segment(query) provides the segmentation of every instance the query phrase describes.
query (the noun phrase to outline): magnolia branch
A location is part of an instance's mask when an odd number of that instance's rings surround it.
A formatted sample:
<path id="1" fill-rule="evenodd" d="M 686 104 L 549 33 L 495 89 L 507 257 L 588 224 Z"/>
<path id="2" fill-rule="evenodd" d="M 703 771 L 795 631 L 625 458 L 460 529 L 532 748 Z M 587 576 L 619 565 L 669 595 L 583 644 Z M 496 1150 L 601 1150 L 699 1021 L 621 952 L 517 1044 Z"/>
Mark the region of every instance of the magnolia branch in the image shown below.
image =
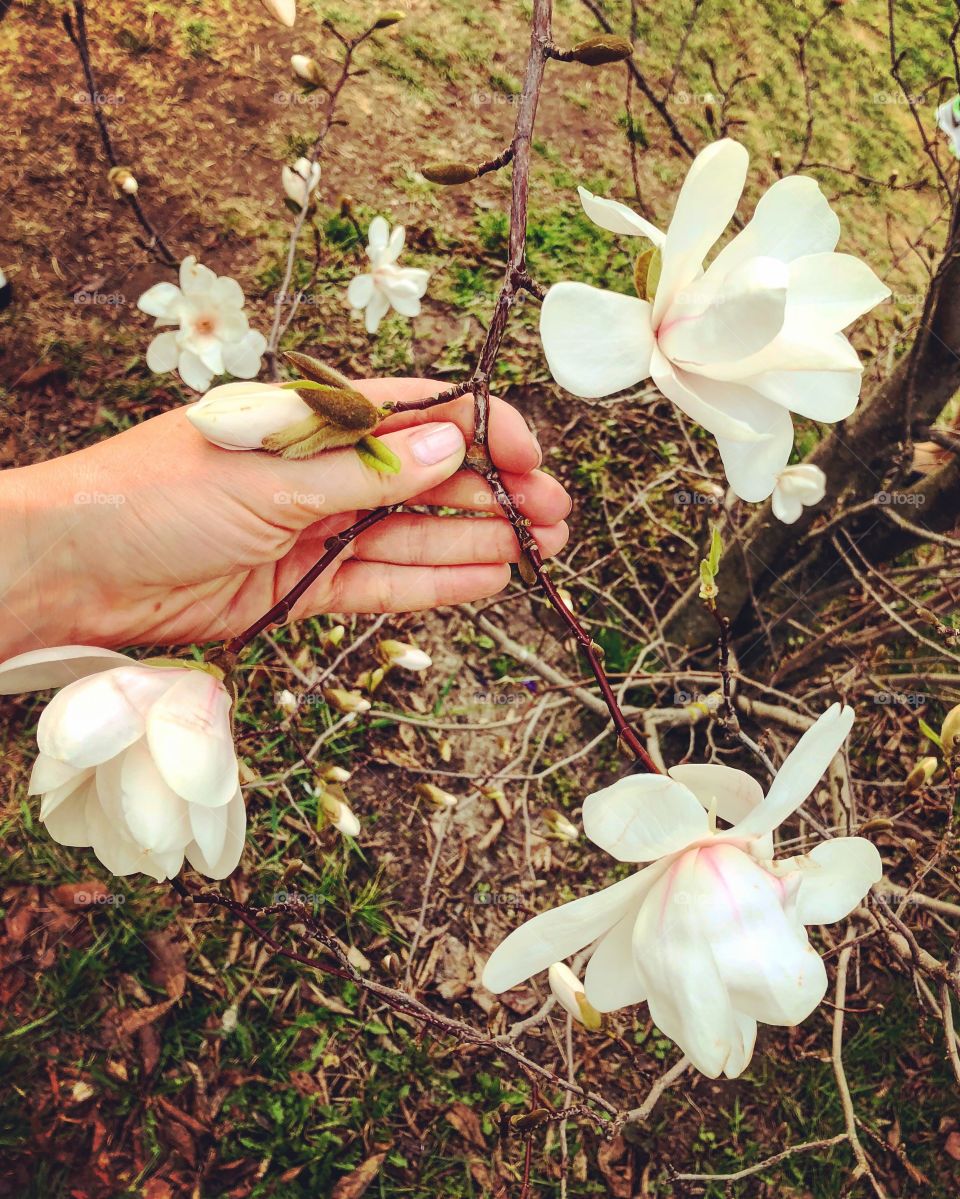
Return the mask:
<path id="1" fill-rule="evenodd" d="M 64 11 L 61 18 L 64 28 L 80 59 L 90 104 L 106 157 L 112 169 L 122 166 L 115 151 L 93 72 L 86 26 L 85 0 L 73 0 L 74 20 L 68 11 Z M 127 203 L 150 240 L 139 244 L 165 266 L 176 268 L 179 262 L 145 212 L 137 194 L 117 191 L 118 198 Z"/>

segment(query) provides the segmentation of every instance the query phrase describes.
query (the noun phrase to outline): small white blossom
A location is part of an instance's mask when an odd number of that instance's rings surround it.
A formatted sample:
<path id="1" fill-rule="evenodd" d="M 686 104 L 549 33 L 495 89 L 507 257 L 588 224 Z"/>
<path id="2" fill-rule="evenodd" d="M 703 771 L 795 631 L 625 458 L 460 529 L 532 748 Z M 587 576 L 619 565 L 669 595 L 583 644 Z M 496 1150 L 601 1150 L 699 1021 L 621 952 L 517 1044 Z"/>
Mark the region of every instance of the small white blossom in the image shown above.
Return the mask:
<path id="1" fill-rule="evenodd" d="M 214 377 L 228 372 L 243 380 L 257 375 L 267 342 L 262 334 L 251 329 L 244 310 L 245 298 L 240 285 L 232 278 L 218 276 L 191 255 L 184 259 L 179 272 L 179 286 L 166 282 L 155 284 L 139 297 L 138 308 L 156 318 L 155 326 L 178 326 L 177 330 L 156 335 L 147 350 L 147 364 L 153 372 L 162 373 L 176 370 L 185 384 L 197 391 L 206 391 Z"/>
<path id="2" fill-rule="evenodd" d="M 321 165 L 317 162 L 311 162 L 307 157 L 299 157 L 292 167 L 284 165 L 281 174 L 282 187 L 288 199 L 298 206 L 302 208 L 306 197 L 313 195 L 319 183 L 321 175 Z"/>
<path id="3" fill-rule="evenodd" d="M 548 969 L 548 980 L 551 991 L 558 1002 L 576 1021 L 594 1030 L 599 1029 L 602 1023 L 602 1017 L 587 1001 L 583 984 L 564 962 L 556 962 Z"/>
<path id="4" fill-rule="evenodd" d="M 53 839 L 64 846 L 91 847 L 95 856 L 113 875 L 124 876 L 140 872 L 162 881 L 178 874 L 185 858 L 198 872 L 219 880 L 234 871 L 243 850 L 246 819 L 230 722 L 231 698 L 219 676 L 171 661 L 139 664 L 116 652 L 89 646 L 68 646 L 27 652 L 0 665 L 0 695 L 61 687 L 42 712 L 36 733 L 40 752 L 30 776 L 29 793 L 40 795 L 40 818 Z"/>
<path id="5" fill-rule="evenodd" d="M 689 764 L 672 768 L 667 775 L 630 775 L 587 797 L 582 810 L 586 836 L 620 862 L 651 863 L 618 883 L 536 916 L 509 935 L 487 960 L 483 984 L 496 994 L 506 991 L 597 941 L 583 980 L 586 999 L 600 1013 L 646 1001 L 655 1024 L 709 1077 L 740 1075 L 752 1057 L 758 1022 L 789 1027 L 804 1021 L 822 1000 L 828 984 L 823 960 L 809 942 L 806 925 L 836 923 L 852 911 L 882 875 L 881 858 L 872 843 L 860 837 L 841 837 L 821 843 L 804 855 L 774 861 L 773 832 L 809 795 L 850 732 L 854 711 L 835 704 L 805 733 L 778 772 L 766 795 L 752 776 L 724 765 Z"/>
<path id="6" fill-rule="evenodd" d="M 951 138 L 951 150 L 955 157 L 960 157 L 960 95 L 938 107 L 936 114 L 938 128 Z"/>
<path id="7" fill-rule="evenodd" d="M 772 497 L 772 510 L 777 519 L 787 524 L 793 524 L 800 516 L 804 507 L 815 505 L 823 499 L 826 492 L 826 476 L 822 469 L 812 464 L 802 463 L 785 468 L 778 474 Z"/>
<path id="8" fill-rule="evenodd" d="M 391 307 L 403 316 L 414 317 L 419 314 L 429 278 L 429 272 L 423 269 L 398 267 L 397 260 L 403 248 L 405 237 L 404 227 L 396 225 L 391 232 L 389 224 L 383 217 L 377 216 L 371 222 L 368 232 L 367 254 L 370 261 L 370 271 L 359 275 L 352 280 L 347 291 L 347 302 L 355 312 L 363 312 L 367 333 L 375 334 L 380 323 Z"/>

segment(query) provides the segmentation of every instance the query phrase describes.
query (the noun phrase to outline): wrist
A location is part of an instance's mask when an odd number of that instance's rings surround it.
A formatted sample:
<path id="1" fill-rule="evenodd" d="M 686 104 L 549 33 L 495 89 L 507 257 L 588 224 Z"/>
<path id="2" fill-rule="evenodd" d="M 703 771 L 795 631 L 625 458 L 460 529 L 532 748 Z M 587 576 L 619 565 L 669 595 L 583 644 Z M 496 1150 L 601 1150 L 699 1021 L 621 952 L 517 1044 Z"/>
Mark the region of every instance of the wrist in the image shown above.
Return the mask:
<path id="1" fill-rule="evenodd" d="M 84 625 L 91 607 L 81 589 L 82 574 L 75 568 L 80 555 L 77 534 L 83 523 L 77 494 L 70 492 L 67 460 L 61 459 L 0 472 L 0 609 L 0 661 L 31 649 L 92 640 L 96 635 Z"/>

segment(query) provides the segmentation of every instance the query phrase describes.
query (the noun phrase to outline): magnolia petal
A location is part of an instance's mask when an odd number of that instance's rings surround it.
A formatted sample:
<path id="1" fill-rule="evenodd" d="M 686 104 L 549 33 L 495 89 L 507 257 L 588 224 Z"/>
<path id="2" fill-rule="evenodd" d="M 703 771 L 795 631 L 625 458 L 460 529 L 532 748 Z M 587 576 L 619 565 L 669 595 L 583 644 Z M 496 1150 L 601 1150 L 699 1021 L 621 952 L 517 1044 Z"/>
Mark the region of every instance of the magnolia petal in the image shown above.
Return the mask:
<path id="1" fill-rule="evenodd" d="M 712 956 L 738 1011 L 758 1021 L 779 1026 L 794 1026 L 806 1018 L 822 1000 L 827 984 L 826 970 L 798 920 L 784 909 L 784 887 L 781 881 L 739 848 L 721 843 L 700 851 L 697 869 L 702 898 L 698 917 L 712 951 Z"/>
<path id="2" fill-rule="evenodd" d="M 842 919 L 861 903 L 873 885 L 881 880 L 883 871 L 882 858 L 873 843 L 862 837 L 835 838 L 820 844 L 802 858 L 793 859 L 800 872 L 800 884 L 795 901 L 795 915 L 804 924 L 830 924 Z"/>
<path id="3" fill-rule="evenodd" d="M 217 306 L 231 308 L 244 308 L 245 298 L 241 285 L 234 279 L 227 276 L 217 277 L 209 290 Z"/>
<path id="4" fill-rule="evenodd" d="M 417 296 L 392 295 L 391 302 L 394 308 L 399 314 L 409 318 L 413 318 L 419 315 L 421 308 L 421 301 Z"/>
<path id="5" fill-rule="evenodd" d="M 238 765 L 232 738 L 229 713 L 232 700 L 221 682 L 204 671 L 188 669 L 152 707 L 148 716 L 146 731 L 150 752 L 163 779 L 176 793 L 189 802 L 214 807 L 228 803 L 238 787 Z"/>
<path id="6" fill-rule="evenodd" d="M 387 249 L 389 240 L 390 228 L 385 218 L 381 216 L 377 216 L 372 219 L 368 229 L 368 251 L 381 252 Z"/>
<path id="7" fill-rule="evenodd" d="M 312 411 L 294 390 L 262 387 L 252 392 L 248 383 L 228 383 L 219 386 L 185 409 L 187 418 L 211 443 L 230 450 L 248 450 L 261 448 L 265 438 L 308 418 Z"/>
<path id="8" fill-rule="evenodd" d="M 494 994 L 509 990 L 558 961 L 569 957 L 612 928 L 646 888 L 642 875 L 646 872 L 640 872 L 611 886 L 537 915 L 515 930 L 493 951 L 484 968 L 481 983 Z"/>
<path id="9" fill-rule="evenodd" d="M 371 274 L 367 273 L 356 276 L 349 285 L 347 291 L 347 300 L 350 308 L 365 308 L 372 297 L 374 289 L 374 280 Z"/>
<path id="10" fill-rule="evenodd" d="M 598 226 L 616 234 L 647 237 L 655 246 L 661 247 L 666 237 L 659 229 L 621 202 L 595 195 L 581 185 L 577 190 L 584 211 L 591 221 Z"/>
<path id="11" fill-rule="evenodd" d="M 88 848 L 91 844 L 91 839 L 87 823 L 86 812 L 88 798 L 91 788 L 95 794 L 95 780 L 89 775 L 80 786 L 74 788 L 46 815 L 41 814 L 41 819 L 49 836 L 60 845 L 78 848 Z"/>
<path id="12" fill-rule="evenodd" d="M 786 265 L 773 258 L 755 258 L 724 277 L 719 288 L 693 284 L 683 290 L 667 312 L 658 331 L 658 343 L 664 355 L 680 368 L 697 370 L 699 364 L 734 361 L 754 356 L 777 335 L 783 326 L 788 293 L 789 271 Z"/>
<path id="13" fill-rule="evenodd" d="M 225 343 L 222 347 L 222 360 L 226 371 L 239 379 L 251 379 L 260 371 L 262 348 L 261 344 L 262 334 L 251 330 L 239 341 Z"/>
<path id="14" fill-rule="evenodd" d="M 194 255 L 189 255 L 182 261 L 179 273 L 180 288 L 185 296 L 196 296 L 209 291 L 217 281 L 217 277 L 214 271 L 198 262 Z"/>
<path id="15" fill-rule="evenodd" d="M 384 261 L 387 263 L 395 263 L 403 249 L 405 241 L 405 227 L 399 225 L 394 227 L 390 233 L 388 241 L 384 251 Z"/>
<path id="16" fill-rule="evenodd" d="M 774 257 L 788 263 L 807 255 L 830 252 L 835 248 L 840 234 L 840 223 L 815 179 L 802 176 L 790 176 L 774 183 L 759 200 L 751 220 L 713 260 L 708 273 L 727 273 L 754 256 Z"/>
<path id="17" fill-rule="evenodd" d="M 784 490 L 776 485 L 771 497 L 771 509 L 776 519 L 786 524 L 793 524 L 801 517 L 803 510 L 803 502 L 796 493 Z"/>
<path id="18" fill-rule="evenodd" d="M 859 369 L 829 371 L 803 370 L 768 371 L 742 380 L 749 387 L 794 413 L 818 421 L 832 423 L 846 419 L 856 408 L 862 384 L 862 373 Z"/>
<path id="19" fill-rule="evenodd" d="M 90 675 L 115 668 L 119 665 L 131 665 L 130 659 L 115 651 L 82 645 L 69 645 L 29 651 L 7 660 L 0 667 L 0 694 L 12 694 L 61 687 Z"/>
<path id="20" fill-rule="evenodd" d="M 814 789 L 848 736 L 855 719 L 854 708 L 835 703 L 805 732 L 780 768 L 764 800 L 743 820 L 736 825 L 735 832 L 741 836 L 754 836 L 773 831 L 803 803 Z"/>
<path id="21" fill-rule="evenodd" d="M 806 328 L 811 336 L 828 335 L 839 332 L 891 295 L 890 290 L 865 262 L 849 254 L 823 253 L 804 256 L 790 264 L 788 302 L 791 318 Z"/>
<path id="22" fill-rule="evenodd" d="M 415 295 L 419 298 L 422 298 L 426 291 L 429 280 L 430 274 L 428 270 L 420 268 L 402 268 L 402 274 L 405 279 L 413 285 Z"/>
<path id="23" fill-rule="evenodd" d="M 733 1015 L 739 1038 L 739 1042 L 734 1042 L 724 1066 L 723 1072 L 726 1077 L 732 1079 L 740 1076 L 746 1068 L 752 1057 L 755 1046 L 758 1028 L 756 1020 L 734 1009 Z"/>
<path id="24" fill-rule="evenodd" d="M 772 509 L 775 516 L 785 523 L 792 524 L 799 518 L 804 507 L 816 505 L 824 498 L 826 491 L 826 475 L 820 467 L 810 463 L 801 463 L 786 468 L 779 475 L 772 497 Z"/>
<path id="25" fill-rule="evenodd" d="M 227 877 L 236 869 L 243 851 L 246 827 L 246 813 L 242 795 L 239 787 L 225 809 L 217 810 L 226 812 L 226 823 L 222 847 L 216 859 L 207 859 L 196 839 L 186 849 L 187 859 L 193 868 L 207 877 L 220 880 Z M 195 810 L 195 805 L 191 805 L 191 815 Z"/>
<path id="26" fill-rule="evenodd" d="M 812 335 L 795 316 L 787 303 L 782 331 L 763 348 L 750 357 L 728 362 L 714 362 L 697 366 L 698 374 L 720 381 L 732 381 L 745 384 L 752 376 L 775 371 L 839 371 L 862 372 L 862 367 L 858 355 L 848 339 L 842 334 Z"/>
<path id="27" fill-rule="evenodd" d="M 763 790 L 759 783 L 744 771 L 721 764 L 691 764 L 673 766 L 668 772 L 669 776 L 688 788 L 708 813 L 712 808 L 719 818 L 731 824 L 736 824 L 763 800 Z"/>
<path id="28" fill-rule="evenodd" d="M 635 964 L 647 986 L 650 1014 L 660 1029 L 678 1044 L 699 1071 L 713 1078 L 720 1076 L 733 1048 L 741 1043 L 728 990 L 717 967 L 707 934 L 703 911 L 716 901 L 698 864 L 702 851 L 692 851 L 676 859 L 653 887 L 641 907 L 632 937 Z"/>
<path id="29" fill-rule="evenodd" d="M 69 783 L 76 785 L 82 776 L 88 772 L 83 769 L 78 768 L 40 752 L 34 763 L 28 786 L 27 794 L 32 795 L 48 793 Z"/>
<path id="30" fill-rule="evenodd" d="M 634 876 L 640 882 L 624 916 L 600 939 L 588 963 L 584 978 L 584 985 L 588 1001 L 598 1012 L 609 1012 L 646 1000 L 646 983 L 635 966 L 632 947 L 634 927 L 642 901 L 670 864 L 665 862 L 651 865 Z"/>
<path id="31" fill-rule="evenodd" d="M 383 318 L 390 309 L 390 301 L 386 294 L 379 290 L 375 290 L 364 312 L 365 330 L 371 335 L 376 333 Z"/>
<path id="32" fill-rule="evenodd" d="M 211 336 L 180 333 L 180 343 L 184 350 L 194 353 L 206 369 L 214 376 L 224 373 L 223 350 L 223 344 L 217 336 Z"/>
<path id="33" fill-rule="evenodd" d="M 125 666 L 72 683 L 57 693 L 42 713 L 38 724 L 37 739 L 41 752 L 77 767 L 92 767 L 114 757 L 143 735 L 146 714 L 151 704 L 170 687 L 172 672 L 130 665 Z"/>
<path id="34" fill-rule="evenodd" d="M 793 445 L 794 437 L 793 423 L 789 411 L 770 403 L 767 410 L 771 419 L 767 439 L 761 443 L 750 445 L 740 441 L 732 441 L 720 436 L 716 438 L 726 477 L 735 494 L 745 502 L 757 503 L 770 496 L 776 486 L 777 478 L 787 465 Z M 723 383 L 720 387 L 731 387 Z"/>
<path id="35" fill-rule="evenodd" d="M 653 308 L 652 323 L 656 329 L 673 302 L 677 292 L 695 280 L 708 252 L 723 232 L 736 210 L 746 178 L 748 154 L 744 147 L 731 139 L 722 139 L 706 147 L 692 163 L 680 191 L 675 209 L 662 246 L 662 267 Z"/>
<path id="36" fill-rule="evenodd" d="M 198 850 L 206 862 L 216 862 L 221 856 L 225 842 L 229 804 L 216 808 L 210 808 L 195 804 L 189 804 L 190 841 L 196 844 Z"/>
<path id="37" fill-rule="evenodd" d="M 178 362 L 178 370 L 182 380 L 189 387 L 202 393 L 208 389 L 213 377 L 213 373 L 192 350 L 187 349 L 181 351 Z"/>
<path id="38" fill-rule="evenodd" d="M 121 877 L 142 871 L 146 855 L 125 833 L 119 825 L 108 817 L 101 804 L 97 788 L 90 784 L 87 794 L 85 812 L 87 829 L 94 854 L 110 873 Z"/>
<path id="39" fill-rule="evenodd" d="M 182 299 L 182 294 L 179 287 L 169 282 L 161 282 L 150 287 L 138 299 L 137 306 L 140 310 L 166 323 L 175 323 L 178 319 L 178 309 Z"/>
<path id="40" fill-rule="evenodd" d="M 157 335 L 151 341 L 146 352 L 146 362 L 149 369 L 155 373 L 166 373 L 176 369 L 180 353 L 177 334 L 172 331 L 168 331 Z"/>
<path id="41" fill-rule="evenodd" d="M 660 391 L 692 420 L 701 425 L 715 436 L 750 444 L 755 447 L 769 436 L 772 419 L 760 406 L 765 403 L 762 397 L 739 385 L 728 383 L 718 386 L 715 381 L 700 374 L 677 370 L 656 347 L 651 357 L 651 371 L 654 382 Z"/>
<path id="42" fill-rule="evenodd" d="M 47 792 L 41 797 L 40 816 L 41 821 L 46 822 L 56 813 L 61 806 L 69 801 L 80 791 L 84 789 L 87 782 L 94 774 L 93 767 L 79 772 L 72 778 L 58 787 Z"/>
<path id="43" fill-rule="evenodd" d="M 583 803 L 582 820 L 585 836 L 619 861 L 636 862 L 651 861 L 684 848 L 710 831 L 706 812 L 694 795 L 680 783 L 660 775 L 628 775 L 609 786 L 589 795 Z"/>
<path id="44" fill-rule="evenodd" d="M 540 334 L 550 371 L 559 385 L 573 394 L 585 398 L 596 398 L 612 394 L 634 385 L 649 376 L 654 339 L 650 323 L 650 304 L 644 300 L 574 282 L 562 282 L 550 287 L 541 307 Z"/>
<path id="45" fill-rule="evenodd" d="M 647 999 L 646 984 L 635 968 L 632 955 L 632 939 L 636 913 L 632 910 L 602 937 L 588 964 L 584 980 L 587 999 L 598 1012 L 609 1012 L 640 1003 Z"/>
<path id="46" fill-rule="evenodd" d="M 134 743 L 123 755 L 119 774 L 120 804 L 129 834 L 142 849 L 152 852 L 161 852 L 184 847 L 192 837 L 187 803 L 167 785 L 158 770 L 145 740 Z"/>

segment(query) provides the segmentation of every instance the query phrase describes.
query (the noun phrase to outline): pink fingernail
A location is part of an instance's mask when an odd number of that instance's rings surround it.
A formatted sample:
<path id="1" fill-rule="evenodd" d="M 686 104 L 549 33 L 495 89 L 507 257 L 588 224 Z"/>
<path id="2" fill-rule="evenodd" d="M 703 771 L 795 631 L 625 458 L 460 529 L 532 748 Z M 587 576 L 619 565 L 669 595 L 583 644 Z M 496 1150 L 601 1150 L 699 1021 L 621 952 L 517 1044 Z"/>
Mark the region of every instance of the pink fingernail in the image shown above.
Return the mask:
<path id="1" fill-rule="evenodd" d="M 452 423 L 445 423 L 426 427 L 411 436 L 410 445 L 413 456 L 421 465 L 430 466 L 437 464 L 456 453 L 463 454 L 465 447 L 463 436 L 458 426 Z"/>

